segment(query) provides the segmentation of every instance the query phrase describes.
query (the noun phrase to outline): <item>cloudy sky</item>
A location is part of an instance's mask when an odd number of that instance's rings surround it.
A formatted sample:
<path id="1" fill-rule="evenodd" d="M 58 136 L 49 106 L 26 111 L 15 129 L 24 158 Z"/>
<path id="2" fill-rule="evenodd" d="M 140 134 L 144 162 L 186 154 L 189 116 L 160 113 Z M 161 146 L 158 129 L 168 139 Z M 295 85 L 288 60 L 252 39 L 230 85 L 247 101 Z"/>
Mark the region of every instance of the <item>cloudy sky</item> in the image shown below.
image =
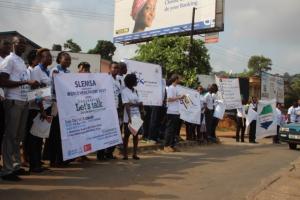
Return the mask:
<path id="1" fill-rule="evenodd" d="M 291 74 L 300 73 L 300 41 L 299 37 L 300 33 L 300 0 L 230 0 L 226 0 L 225 9 L 225 31 L 220 34 L 220 42 L 216 44 L 211 44 L 207 45 L 211 58 L 211 63 L 214 71 L 226 70 L 225 71 L 241 72 L 246 68 L 248 59 L 252 55 L 263 55 L 272 59 L 273 63 L 273 73 L 281 73 L 288 72 Z M 66 40 L 71 38 L 81 46 L 85 52 L 94 47 L 97 40 L 112 40 L 113 26 L 114 0 L 108 0 L 15 0 L 0 0 L 0 31 L 9 31 L 16 30 L 41 46 L 51 48 L 53 43 L 58 43 L 63 44 Z M 133 57 L 136 49 L 136 45 L 125 46 L 117 45 L 118 49 L 115 56 L 115 60 Z"/>

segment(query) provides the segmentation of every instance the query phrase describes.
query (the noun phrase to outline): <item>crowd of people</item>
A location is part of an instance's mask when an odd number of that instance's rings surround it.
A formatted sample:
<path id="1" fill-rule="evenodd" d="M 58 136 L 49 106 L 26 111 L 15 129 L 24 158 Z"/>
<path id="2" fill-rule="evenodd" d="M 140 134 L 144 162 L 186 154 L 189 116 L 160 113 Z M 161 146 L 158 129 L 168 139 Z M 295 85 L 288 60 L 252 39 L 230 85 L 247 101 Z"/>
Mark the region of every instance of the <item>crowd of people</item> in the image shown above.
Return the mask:
<path id="1" fill-rule="evenodd" d="M 54 168 L 67 166 L 72 160 L 63 161 L 61 136 L 54 81 L 56 75 L 62 73 L 71 73 L 68 69 L 72 61 L 68 52 L 63 51 L 58 54 L 55 67 L 51 68 L 53 60 L 49 49 L 44 48 L 33 50 L 26 55 L 27 65 L 23 59 L 26 45 L 26 40 L 15 36 L 11 41 L 0 40 L 0 89 L 0 140 L 3 165 L 1 171 L 1 179 L 11 181 L 21 181 L 20 175 L 29 175 L 29 173 L 40 173 L 46 170 L 44 161 L 49 161 L 49 166 Z M 169 153 L 179 151 L 175 145 L 181 140 L 180 133 L 182 122 L 179 112 L 180 102 L 186 97 L 179 94 L 177 88 L 181 81 L 180 75 L 173 74 L 169 79 L 164 94 L 164 101 L 162 106 L 144 106 L 140 99 L 136 88 L 138 80 L 135 74 L 127 74 L 127 67 L 125 63 L 111 62 L 110 67 L 110 72 L 114 93 L 115 106 L 118 114 L 120 127 L 123 137 L 123 144 L 119 147 L 122 151 L 124 160 L 128 160 L 128 145 L 130 136 L 133 135 L 133 146 L 132 159 L 139 160 L 138 151 L 139 135 L 142 135 L 142 140 L 151 143 L 161 143 L 164 147 L 164 151 Z M 200 85 L 196 88 L 200 94 L 201 112 L 200 125 L 184 122 L 186 126 L 186 139 L 198 141 L 200 143 L 217 143 L 216 128 L 220 119 L 214 117 L 214 110 L 218 103 L 217 98 L 218 87 L 213 83 L 207 90 Z M 244 142 L 246 114 L 249 109 L 257 110 L 257 99 L 253 97 L 250 105 L 243 99 L 243 107 L 237 110 L 237 118 L 236 141 Z M 34 120 L 37 116 L 51 123 L 50 133 L 47 139 L 38 137 L 31 134 L 31 128 Z M 27 95 L 30 90 L 44 87 L 51 87 L 51 98 L 37 98 L 33 101 L 28 102 Z M 116 146 L 97 151 L 97 159 L 102 161 L 116 159 L 114 153 Z M 290 122 L 300 121 L 298 113 L 300 109 L 300 101 L 289 109 L 288 113 Z M 128 125 L 132 122 L 133 117 L 141 117 L 144 122 L 137 134 L 133 134 Z M 249 142 L 255 143 L 256 119 L 250 123 Z M 90 64 L 82 61 L 78 66 L 78 73 L 90 73 Z M 282 113 L 282 105 L 278 103 L 277 107 L 279 127 L 283 122 Z M 74 160 L 81 161 L 89 160 L 85 155 Z M 278 137 L 274 137 L 274 142 L 278 143 Z M 23 167 L 28 166 L 29 171 Z"/>

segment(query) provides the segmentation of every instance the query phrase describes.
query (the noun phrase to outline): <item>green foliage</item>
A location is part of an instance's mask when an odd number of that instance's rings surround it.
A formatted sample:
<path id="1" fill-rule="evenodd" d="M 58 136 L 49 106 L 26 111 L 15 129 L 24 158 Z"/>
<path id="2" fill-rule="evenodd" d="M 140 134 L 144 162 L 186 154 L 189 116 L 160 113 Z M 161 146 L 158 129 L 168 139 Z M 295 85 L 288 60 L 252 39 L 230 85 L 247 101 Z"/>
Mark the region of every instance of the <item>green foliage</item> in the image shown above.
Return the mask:
<path id="1" fill-rule="evenodd" d="M 77 53 L 81 51 L 81 47 L 71 39 L 70 39 L 65 42 L 67 43 L 64 43 L 64 49 L 69 49 L 71 53 L 72 52 Z"/>
<path id="2" fill-rule="evenodd" d="M 292 76 L 287 76 L 285 73 L 285 80 L 288 81 L 288 84 L 286 84 L 285 91 L 285 103 L 287 106 L 291 106 L 293 102 L 298 100 L 299 98 L 300 100 L 300 74 L 299 74 Z"/>
<path id="3" fill-rule="evenodd" d="M 54 51 L 62 51 L 62 46 L 59 44 L 53 44 L 52 49 Z"/>
<path id="4" fill-rule="evenodd" d="M 260 73 L 261 71 L 266 72 L 272 69 L 271 67 L 272 65 L 272 60 L 261 55 L 262 56 L 257 56 L 255 55 L 250 58 L 248 62 L 248 66 L 249 72 L 248 72 L 250 76 L 253 75 L 260 75 Z"/>
<path id="5" fill-rule="evenodd" d="M 156 38 L 151 42 L 145 44 L 139 45 L 139 49 L 137 51 L 137 56 L 132 59 L 140 61 L 158 64 L 162 66 L 164 76 L 168 78 L 174 73 L 178 74 L 182 76 L 184 85 L 191 87 L 194 87 L 198 84 L 197 79 L 197 74 L 208 74 L 212 71 L 209 61 L 210 58 L 208 54 L 208 50 L 205 46 L 203 41 L 199 40 L 194 40 L 193 44 L 192 63 L 192 68 L 189 68 L 189 53 L 190 41 L 188 37 L 163 37 L 159 38 Z"/>
<path id="6" fill-rule="evenodd" d="M 116 49 L 115 45 L 112 42 L 104 40 L 99 40 L 97 43 L 97 44 L 94 49 L 90 49 L 88 52 L 88 53 L 95 54 L 100 54 L 101 56 L 101 58 L 111 61 L 112 61 L 112 58 Z"/>

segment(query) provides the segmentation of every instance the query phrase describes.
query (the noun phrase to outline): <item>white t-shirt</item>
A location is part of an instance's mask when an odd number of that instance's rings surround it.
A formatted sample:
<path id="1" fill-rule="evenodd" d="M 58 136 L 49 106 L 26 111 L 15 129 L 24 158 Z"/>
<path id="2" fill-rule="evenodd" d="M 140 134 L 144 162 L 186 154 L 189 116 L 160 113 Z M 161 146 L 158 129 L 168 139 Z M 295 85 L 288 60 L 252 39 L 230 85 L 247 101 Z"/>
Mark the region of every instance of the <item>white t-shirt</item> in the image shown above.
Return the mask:
<path id="1" fill-rule="evenodd" d="M 296 122 L 297 115 L 296 114 L 296 109 L 298 108 L 294 108 L 292 105 L 288 110 L 288 115 L 290 115 L 290 121 L 292 122 Z"/>
<path id="2" fill-rule="evenodd" d="M 120 79 L 117 78 L 117 76 L 115 80 L 111 74 L 111 78 L 113 83 L 114 96 L 115 100 L 116 108 L 118 108 L 119 102 L 119 96 L 121 93 L 121 88 Z"/>
<path id="3" fill-rule="evenodd" d="M 36 67 L 32 69 L 31 74 L 31 78 L 32 80 L 36 80 L 40 83 L 42 83 L 49 87 L 51 86 L 51 82 L 52 82 L 50 77 L 43 71 L 39 65 L 36 66 Z M 46 99 L 48 100 L 44 100 L 43 103 L 44 109 L 45 109 L 49 108 L 52 104 L 52 100 L 50 99 Z M 39 109 L 38 104 L 37 106 L 35 102 L 32 102 L 30 106 L 30 109 Z"/>
<path id="4" fill-rule="evenodd" d="M 30 75 L 28 73 L 27 68 L 22 58 L 18 56 L 14 53 L 10 53 L 10 55 L 5 58 L 0 65 L 0 73 L 5 73 L 9 74 L 9 80 L 14 81 L 26 81 L 30 79 Z M 23 85 L 13 88 L 6 88 L 6 99 L 23 101 L 27 101 L 27 94 L 30 90 L 30 86 L 28 85 Z"/>
<path id="5" fill-rule="evenodd" d="M 132 91 L 132 90 L 126 87 L 122 90 L 122 100 L 123 104 L 130 103 L 139 103 L 140 101 L 136 90 Z M 131 106 L 130 109 L 130 113 L 131 117 L 135 116 L 140 117 L 140 114 L 139 107 L 135 106 Z M 124 109 L 124 118 L 123 116 L 124 123 L 128 123 L 128 116 L 125 106 Z"/>
<path id="6" fill-rule="evenodd" d="M 276 109 L 277 123 L 278 126 L 281 126 L 282 125 L 284 121 L 281 110 L 277 108 Z"/>
<path id="7" fill-rule="evenodd" d="M 117 75 L 117 79 L 121 82 L 121 90 L 123 90 L 126 86 L 125 85 L 124 78 L 125 78 L 123 74 L 123 76 Z"/>
<path id="8" fill-rule="evenodd" d="M 204 102 L 205 102 L 207 107 L 209 110 L 213 110 L 214 108 L 216 95 L 208 92 L 204 95 Z"/>
<path id="9" fill-rule="evenodd" d="M 179 112 L 180 100 L 175 100 L 177 101 L 168 102 L 167 100 L 167 114 L 172 114 L 179 115 Z M 166 92 L 167 90 L 167 99 L 170 98 L 174 98 L 178 96 L 178 92 L 176 86 L 172 85 L 171 84 L 168 88 L 167 86 Z"/>
<path id="10" fill-rule="evenodd" d="M 0 95 L 1 97 L 5 97 L 4 91 L 1 87 L 0 89 Z M 0 56 L 0 65 L 4 59 Z"/>

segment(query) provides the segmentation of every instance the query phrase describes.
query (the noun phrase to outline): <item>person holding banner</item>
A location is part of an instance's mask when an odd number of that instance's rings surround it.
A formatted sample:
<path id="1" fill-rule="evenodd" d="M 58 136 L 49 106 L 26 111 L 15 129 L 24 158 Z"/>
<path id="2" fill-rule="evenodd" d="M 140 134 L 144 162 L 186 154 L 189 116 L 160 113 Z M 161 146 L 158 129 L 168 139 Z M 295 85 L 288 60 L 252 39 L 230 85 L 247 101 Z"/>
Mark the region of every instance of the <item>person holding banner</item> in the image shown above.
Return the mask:
<path id="1" fill-rule="evenodd" d="M 27 68 L 21 56 L 25 52 L 27 40 L 19 37 L 13 37 L 13 52 L 8 55 L 0 65 L 0 87 L 4 87 L 6 90 L 6 98 L 4 102 L 5 120 L 5 131 L 3 136 L 2 149 L 3 160 L 2 177 L 3 180 L 12 181 L 20 181 L 19 175 L 27 175 L 28 173 L 25 169 L 21 168 L 20 144 L 24 137 L 28 112 L 28 108 L 27 95 L 30 90 L 30 86 L 36 87 L 40 84 L 35 80 L 31 80 L 27 71 Z"/>
<path id="2" fill-rule="evenodd" d="M 237 109 L 236 126 L 236 142 L 244 142 L 244 138 L 246 127 L 246 111 L 247 107 L 246 104 L 246 100 L 243 99 L 242 102 L 242 107 Z"/>
<path id="3" fill-rule="evenodd" d="M 256 137 L 256 126 L 257 120 L 255 119 L 250 123 L 249 127 L 250 125 L 249 134 L 249 143 L 258 143 L 255 141 Z M 252 97 L 252 101 L 249 106 L 249 109 L 251 109 L 257 112 L 257 110 L 258 102 L 256 97 Z"/>
<path id="4" fill-rule="evenodd" d="M 51 167 L 64 167 L 65 165 L 69 163 L 63 161 L 62 151 L 61 134 L 60 132 L 59 117 L 57 110 L 56 99 L 54 81 L 54 76 L 60 73 L 69 73 L 71 72 L 67 69 L 71 64 L 71 56 L 66 52 L 63 51 L 58 54 L 56 61 L 58 65 L 56 67 L 52 68 L 50 72 L 50 76 L 52 83 L 52 99 L 54 102 L 52 107 L 52 111 L 53 118 L 51 126 L 50 133 L 48 141 L 48 149 L 46 150 L 46 154 L 48 153 L 49 158 Z"/>
<path id="5" fill-rule="evenodd" d="M 170 79 L 171 84 L 167 89 L 167 118 L 165 134 L 165 138 L 164 151 L 167 152 L 173 152 L 177 151 L 175 148 L 175 143 L 176 145 L 175 139 L 176 133 L 180 132 L 180 124 L 181 126 L 180 119 L 179 108 L 180 100 L 181 100 L 186 96 L 182 95 L 178 95 L 178 92 L 176 86 L 180 83 L 180 79 L 179 75 L 175 74 L 173 74 Z"/>
<path id="6" fill-rule="evenodd" d="M 141 118 L 141 114 L 143 109 L 143 105 L 139 98 L 137 91 L 134 87 L 137 86 L 137 78 L 135 74 L 127 74 L 124 80 L 125 84 L 126 87 L 122 90 L 122 100 L 124 107 L 124 119 L 123 117 L 124 125 L 124 136 L 123 143 L 124 147 L 123 152 L 124 155 L 123 160 L 128 160 L 128 144 L 129 138 L 132 133 L 133 137 L 133 154 L 132 158 L 136 160 L 137 160 L 141 159 L 137 156 L 138 142 L 138 135 L 139 129 L 135 132 L 131 132 L 128 126 L 130 124 L 133 122 L 132 117 Z"/>
<path id="7" fill-rule="evenodd" d="M 294 101 L 292 106 L 288 109 L 288 123 L 295 123 L 297 120 L 297 112 L 300 111 L 300 106 L 298 104 L 299 100 L 298 102 L 296 101 Z"/>
<path id="8" fill-rule="evenodd" d="M 213 115 L 214 113 L 216 102 L 216 94 L 218 90 L 218 86 L 216 84 L 212 84 L 209 88 L 208 91 L 204 97 L 205 114 L 205 118 L 206 130 L 208 135 L 208 139 L 212 141 L 212 142 L 216 142 L 215 128 L 218 123 L 217 124 L 217 119 L 214 119 Z"/>
<path id="9" fill-rule="evenodd" d="M 284 118 L 282 114 L 282 105 L 281 103 L 277 103 L 276 109 L 277 123 L 277 133 L 273 138 L 273 144 L 280 144 L 279 136 L 279 132 L 280 128 L 284 123 Z"/>
<path id="10" fill-rule="evenodd" d="M 119 67 L 119 63 L 115 62 L 112 62 L 110 65 L 110 73 L 113 86 L 114 94 L 115 105 L 118 113 L 118 117 L 120 121 L 121 113 L 119 108 L 119 104 L 121 96 L 121 80 L 117 78 L 120 68 Z M 106 149 L 100 150 L 97 153 L 97 159 L 100 160 L 112 159 L 116 159 L 117 158 L 113 155 L 114 149 L 115 151 L 115 146 L 113 146 Z M 121 127 L 121 123 L 119 123 L 120 125 Z"/>
<path id="11" fill-rule="evenodd" d="M 43 138 L 33 135 L 30 131 L 34 120 L 39 113 L 42 119 L 47 120 L 50 124 L 52 119 L 51 114 L 52 99 L 43 100 L 38 98 L 30 104 L 29 109 L 29 114 L 27 122 L 27 137 L 28 149 L 29 167 L 31 172 L 39 173 L 45 171 L 41 164 L 42 160 L 41 156 L 42 152 Z M 31 74 L 31 79 L 36 80 L 40 83 L 40 87 L 51 87 L 50 71 L 46 68 L 52 64 L 52 57 L 49 49 L 43 48 L 38 50 L 36 54 L 38 59 L 40 61 L 38 65 L 32 69 Z"/>

